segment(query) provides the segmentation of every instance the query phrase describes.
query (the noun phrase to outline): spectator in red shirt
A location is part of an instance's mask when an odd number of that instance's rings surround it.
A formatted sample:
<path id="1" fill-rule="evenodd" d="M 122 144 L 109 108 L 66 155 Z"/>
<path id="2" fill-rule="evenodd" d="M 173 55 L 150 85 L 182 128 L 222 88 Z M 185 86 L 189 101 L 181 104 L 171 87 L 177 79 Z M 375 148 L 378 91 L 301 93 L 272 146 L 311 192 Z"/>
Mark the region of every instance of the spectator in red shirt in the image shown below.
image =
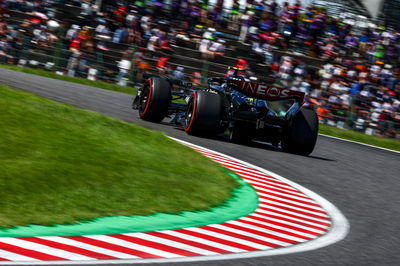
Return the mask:
<path id="1" fill-rule="evenodd" d="M 81 39 L 79 36 L 75 38 L 71 41 L 69 49 L 74 52 L 77 51 L 79 51 L 81 44 Z"/>
<path id="2" fill-rule="evenodd" d="M 173 48 L 172 48 L 168 39 L 169 38 L 164 38 L 166 39 L 161 40 L 160 45 L 160 51 L 168 54 L 172 54 L 173 50 Z"/>
<path id="3" fill-rule="evenodd" d="M 171 69 L 171 64 L 169 62 L 169 58 L 167 57 L 160 57 L 157 62 L 156 67 L 158 71 L 159 75 L 163 76 L 169 73 Z"/>

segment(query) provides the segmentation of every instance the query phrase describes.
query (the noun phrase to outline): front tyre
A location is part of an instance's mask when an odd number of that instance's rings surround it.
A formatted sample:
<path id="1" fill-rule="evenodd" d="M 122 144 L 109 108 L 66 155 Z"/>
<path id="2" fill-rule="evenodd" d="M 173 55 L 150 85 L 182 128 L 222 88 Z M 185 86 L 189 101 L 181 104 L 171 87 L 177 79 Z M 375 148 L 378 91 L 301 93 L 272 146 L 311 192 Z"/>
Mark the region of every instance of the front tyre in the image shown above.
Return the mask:
<path id="1" fill-rule="evenodd" d="M 221 129 L 221 124 L 222 112 L 223 108 L 222 97 L 218 94 L 199 90 L 201 91 L 195 91 L 189 101 L 186 113 L 185 115 L 184 128 L 187 133 L 191 135 L 214 135 L 220 133 Z"/>
<path id="2" fill-rule="evenodd" d="M 140 94 L 139 99 L 139 114 L 140 118 L 147 121 L 156 122 L 161 122 L 168 113 L 168 108 L 170 104 L 171 100 L 171 87 L 170 83 L 166 80 L 162 78 L 156 77 L 152 77 L 147 80 Z"/>
<path id="3" fill-rule="evenodd" d="M 296 154 L 307 156 L 312 152 L 315 146 L 317 140 L 319 123 L 317 115 L 315 111 L 311 109 L 301 108 L 297 113 L 294 118 L 290 126 L 284 129 L 281 144 L 283 151 Z"/>

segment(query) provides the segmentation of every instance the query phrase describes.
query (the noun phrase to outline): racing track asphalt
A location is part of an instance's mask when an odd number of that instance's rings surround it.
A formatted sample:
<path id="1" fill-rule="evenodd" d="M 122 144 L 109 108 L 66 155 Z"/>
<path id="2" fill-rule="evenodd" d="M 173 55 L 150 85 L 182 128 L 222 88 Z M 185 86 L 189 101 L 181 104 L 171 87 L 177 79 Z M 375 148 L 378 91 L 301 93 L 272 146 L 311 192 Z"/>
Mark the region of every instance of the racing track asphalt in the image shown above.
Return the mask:
<path id="1" fill-rule="evenodd" d="M 82 108 L 91 110 L 150 128 L 163 131 L 171 136 L 218 151 L 277 173 L 317 193 L 335 205 L 346 216 L 350 224 L 350 232 L 345 239 L 335 244 L 317 250 L 286 255 L 236 260 L 189 263 L 174 263 L 174 265 L 229 265 L 308 265 L 400 265 L 400 192 L 400 154 L 320 136 L 316 148 L 310 157 L 298 156 L 281 152 L 267 145 L 255 144 L 250 147 L 231 143 L 218 139 L 208 139 L 189 136 L 183 131 L 168 125 L 148 123 L 140 120 L 136 112 L 130 108 L 133 96 L 129 95 L 32 75 L 0 69 L 0 82 L 19 89 Z"/>

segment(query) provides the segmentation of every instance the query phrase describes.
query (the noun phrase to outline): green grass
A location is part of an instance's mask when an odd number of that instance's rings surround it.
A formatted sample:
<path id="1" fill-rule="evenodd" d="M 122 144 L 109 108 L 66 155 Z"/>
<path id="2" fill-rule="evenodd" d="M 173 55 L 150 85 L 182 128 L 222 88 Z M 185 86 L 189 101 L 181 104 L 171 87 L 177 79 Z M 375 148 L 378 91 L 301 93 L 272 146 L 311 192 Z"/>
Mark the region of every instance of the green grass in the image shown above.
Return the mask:
<path id="1" fill-rule="evenodd" d="M 372 136 L 357 132 L 349 130 L 345 130 L 336 128 L 331 126 L 324 125 L 320 125 L 319 133 L 328 135 L 349 140 L 360 142 L 367 144 L 394 150 L 400 151 L 400 141 L 393 139 L 384 138 L 382 137 Z"/>
<path id="2" fill-rule="evenodd" d="M 130 94 L 135 95 L 137 94 L 137 89 L 132 87 L 121 86 L 111 83 L 100 81 L 92 81 L 84 78 L 80 78 L 60 75 L 56 74 L 56 73 L 40 69 L 28 68 L 24 67 L 20 67 L 13 65 L 4 65 L 4 64 L 0 66 L 2 68 L 22 72 L 37 75 L 55 79 L 86 85 L 100 88 L 108 90 L 116 91 Z"/>
<path id="3" fill-rule="evenodd" d="M 5 86 L 0 86 L 0 213 L 0 227 L 33 224 L 49 225 L 54 224 L 70 224 L 103 216 L 124 215 L 146 215 L 160 212 L 173 213 L 184 211 L 204 210 L 221 203 L 231 196 L 231 191 L 238 185 L 220 166 L 189 148 L 178 144 L 160 133 L 92 112 L 58 103 L 29 94 L 13 90 Z"/>

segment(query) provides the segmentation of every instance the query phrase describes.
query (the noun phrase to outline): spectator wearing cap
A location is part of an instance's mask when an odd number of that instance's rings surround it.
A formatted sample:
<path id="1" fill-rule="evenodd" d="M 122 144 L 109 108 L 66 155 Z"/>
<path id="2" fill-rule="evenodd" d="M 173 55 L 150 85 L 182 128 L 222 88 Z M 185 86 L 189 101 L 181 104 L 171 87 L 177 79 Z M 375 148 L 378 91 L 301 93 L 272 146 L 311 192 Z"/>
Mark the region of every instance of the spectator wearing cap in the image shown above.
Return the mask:
<path id="1" fill-rule="evenodd" d="M 294 62 L 292 58 L 288 56 L 285 56 L 281 58 L 281 61 L 278 75 L 281 79 L 286 80 L 287 80 L 291 79 L 291 75 L 292 71 L 294 68 Z"/>
<path id="2" fill-rule="evenodd" d="M 117 30 L 115 30 L 112 40 L 112 42 L 117 43 L 126 43 L 128 35 L 128 32 L 126 28 L 121 24 L 120 24 Z"/>
<path id="3" fill-rule="evenodd" d="M 218 41 L 212 41 L 210 47 L 209 46 L 209 51 L 213 53 L 213 58 L 216 60 L 221 60 L 225 53 L 225 40 L 221 39 L 216 40 Z"/>
<path id="4" fill-rule="evenodd" d="M 85 17 L 90 16 L 92 15 L 93 7 L 90 2 L 89 0 L 85 0 L 81 1 L 81 10 L 80 15 Z"/>
<path id="5" fill-rule="evenodd" d="M 248 64 L 247 60 L 243 59 L 244 58 L 239 58 L 236 63 L 235 67 L 241 71 L 238 71 L 239 76 L 240 75 L 244 75 L 246 70 L 248 69 Z"/>
<path id="6" fill-rule="evenodd" d="M 215 28 L 207 28 L 207 30 L 203 33 L 202 38 L 210 39 L 214 39 L 216 30 Z"/>
<path id="7" fill-rule="evenodd" d="M 305 64 L 302 62 L 298 62 L 298 63 L 295 67 L 293 71 L 294 76 L 297 77 L 298 77 L 302 79 L 306 76 L 307 72 Z"/>
<path id="8" fill-rule="evenodd" d="M 175 70 L 174 70 L 172 74 L 173 78 L 177 80 L 184 81 L 185 79 L 184 67 L 180 66 L 177 66 Z"/>
<path id="9" fill-rule="evenodd" d="M 175 35 L 175 39 L 176 45 L 183 47 L 190 47 L 191 39 L 188 34 L 184 31 L 178 31 Z"/>
<path id="10" fill-rule="evenodd" d="M 214 55 L 214 54 L 211 50 L 210 52 L 211 41 L 215 38 L 211 36 L 207 37 L 209 38 L 203 38 L 200 43 L 199 48 L 200 53 L 201 51 L 202 58 L 206 60 L 210 60 L 213 59 Z"/>
<path id="11" fill-rule="evenodd" d="M 105 38 L 103 37 L 107 36 L 107 38 L 110 33 L 110 30 L 106 23 L 106 20 L 102 18 L 97 18 L 98 24 L 95 29 L 95 34 L 96 32 L 97 37 L 101 38 Z"/>
<path id="12" fill-rule="evenodd" d="M 147 45 L 147 49 L 151 56 L 154 57 L 156 56 L 156 52 L 159 48 L 160 37 L 159 39 L 158 35 L 158 31 L 157 30 L 153 30 L 152 33 L 153 33 L 148 41 Z"/>
<path id="13" fill-rule="evenodd" d="M 80 26 L 75 24 L 72 24 L 70 28 L 71 29 L 68 29 L 66 34 L 65 37 L 66 40 L 71 41 L 77 37 L 80 30 Z"/>
<path id="14" fill-rule="evenodd" d="M 125 22 L 126 20 L 126 25 L 132 25 L 133 22 L 138 20 L 138 13 L 136 9 L 132 9 L 128 12 L 130 13 L 126 16 Z"/>
<path id="15" fill-rule="evenodd" d="M 151 14 L 147 14 L 143 16 L 142 16 L 140 20 L 140 25 L 143 31 L 144 37 L 145 38 L 147 39 L 150 38 L 151 34 L 151 30 L 152 16 Z"/>
<path id="16" fill-rule="evenodd" d="M 169 73 L 171 69 L 171 65 L 169 61 L 170 59 L 167 57 L 160 57 L 157 62 L 156 67 L 160 76 L 163 76 Z"/>

